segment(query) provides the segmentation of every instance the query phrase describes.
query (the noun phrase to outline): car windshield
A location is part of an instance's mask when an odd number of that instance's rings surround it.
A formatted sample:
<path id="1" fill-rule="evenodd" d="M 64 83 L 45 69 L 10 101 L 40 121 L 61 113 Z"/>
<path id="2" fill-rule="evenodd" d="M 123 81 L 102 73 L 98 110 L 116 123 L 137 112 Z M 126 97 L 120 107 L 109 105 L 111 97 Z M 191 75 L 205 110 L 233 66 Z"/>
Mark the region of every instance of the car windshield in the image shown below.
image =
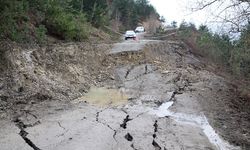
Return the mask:
<path id="1" fill-rule="evenodd" d="M 135 34 L 135 32 L 133 31 L 127 31 L 126 34 Z"/>

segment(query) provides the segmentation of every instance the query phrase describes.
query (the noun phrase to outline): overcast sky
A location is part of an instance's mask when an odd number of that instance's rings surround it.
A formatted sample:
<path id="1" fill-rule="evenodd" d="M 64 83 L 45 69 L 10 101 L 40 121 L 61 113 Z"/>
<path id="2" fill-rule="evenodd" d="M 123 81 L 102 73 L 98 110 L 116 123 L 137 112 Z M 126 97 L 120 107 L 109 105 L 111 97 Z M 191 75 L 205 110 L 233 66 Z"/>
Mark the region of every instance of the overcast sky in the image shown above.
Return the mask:
<path id="1" fill-rule="evenodd" d="M 169 23 L 173 21 L 177 21 L 179 23 L 183 21 L 184 20 L 188 22 L 192 22 L 198 25 L 205 23 L 209 20 L 207 19 L 209 15 L 205 11 L 191 12 L 189 8 L 191 7 L 191 1 L 189 0 L 149 0 L 151 4 L 155 7 L 157 11 L 160 15 L 164 16 L 168 24 Z"/>
<path id="2" fill-rule="evenodd" d="M 155 7 L 157 11 L 160 15 L 165 17 L 167 25 L 168 24 L 169 24 L 173 21 L 177 21 L 178 25 L 184 20 L 187 22 L 191 22 L 195 24 L 196 24 L 197 27 L 202 24 L 204 24 L 208 25 L 208 27 L 214 31 L 218 31 L 218 28 L 222 28 L 220 27 L 222 26 L 215 23 L 211 23 L 211 21 L 215 20 L 215 17 L 212 15 L 210 15 L 214 12 L 211 11 L 212 8 L 207 8 L 205 10 L 193 12 L 191 11 L 191 7 L 194 7 L 196 3 L 195 4 L 196 0 L 149 0 L 150 3 Z M 213 6 L 213 11 L 216 10 L 217 10 L 216 5 L 214 8 Z"/>
<path id="3" fill-rule="evenodd" d="M 178 25 L 184 20 L 187 22 L 191 22 L 195 24 L 197 28 L 199 25 L 204 24 L 208 26 L 211 31 L 218 33 L 228 33 L 228 32 L 231 28 L 232 27 L 230 23 L 226 23 L 223 18 L 230 19 L 227 17 L 234 17 L 234 13 L 236 12 L 237 14 L 237 10 L 233 9 L 227 9 L 226 11 L 222 11 L 230 5 L 231 5 L 232 0 L 227 0 L 219 1 L 215 3 L 211 6 L 201 11 L 191 12 L 191 8 L 195 8 L 196 5 L 197 7 L 197 0 L 149 0 L 150 3 L 154 6 L 158 13 L 166 19 L 166 23 L 169 24 L 173 21 L 177 21 Z M 239 37 L 239 34 L 230 33 L 233 38 L 235 38 Z M 210 2 L 213 0 L 205 0 L 203 2 Z M 244 8 L 242 4 L 240 8 Z M 241 10 L 239 9 L 239 11 L 243 11 Z"/>

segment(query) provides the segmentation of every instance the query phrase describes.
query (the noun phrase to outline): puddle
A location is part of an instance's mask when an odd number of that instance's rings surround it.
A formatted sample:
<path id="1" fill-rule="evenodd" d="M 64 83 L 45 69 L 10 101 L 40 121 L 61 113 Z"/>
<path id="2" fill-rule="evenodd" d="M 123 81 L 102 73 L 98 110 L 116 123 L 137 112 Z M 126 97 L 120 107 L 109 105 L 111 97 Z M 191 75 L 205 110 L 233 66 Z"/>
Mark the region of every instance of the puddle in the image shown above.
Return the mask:
<path id="1" fill-rule="evenodd" d="M 82 101 L 87 101 L 88 103 L 100 106 L 105 106 L 109 105 L 116 106 L 127 103 L 128 98 L 122 90 L 112 89 L 108 89 L 103 87 L 99 88 L 95 87 L 91 87 L 90 91 L 84 96 L 79 99 Z"/>
<path id="2" fill-rule="evenodd" d="M 210 142 L 216 146 L 219 150 L 237 150 L 241 148 L 234 147 L 227 142 L 222 139 L 216 132 L 209 123 L 205 115 L 197 116 L 188 114 L 178 113 L 173 112 L 167 109 L 172 106 L 174 102 L 172 101 L 169 102 L 164 103 L 156 110 L 154 110 L 151 112 L 159 117 L 163 117 L 168 116 L 172 118 L 176 121 L 180 123 L 185 124 L 196 126 L 197 126 L 202 129 L 204 134 L 206 135 Z"/>

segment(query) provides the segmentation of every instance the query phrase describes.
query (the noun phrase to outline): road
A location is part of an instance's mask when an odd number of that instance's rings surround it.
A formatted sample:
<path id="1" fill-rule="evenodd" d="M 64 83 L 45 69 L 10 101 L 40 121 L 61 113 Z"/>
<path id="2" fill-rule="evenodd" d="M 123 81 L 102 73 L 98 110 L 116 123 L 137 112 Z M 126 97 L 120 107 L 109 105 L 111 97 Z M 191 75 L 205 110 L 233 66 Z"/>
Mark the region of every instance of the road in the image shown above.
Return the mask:
<path id="1" fill-rule="evenodd" d="M 201 69 L 201 63 L 187 50 L 179 51 L 181 43 L 173 41 L 158 41 L 140 39 L 136 41 L 130 40 L 115 44 L 109 53 L 110 57 L 116 58 L 117 64 L 114 69 L 114 79 L 118 86 L 92 87 L 87 94 L 73 101 L 69 106 L 61 105 L 51 102 L 50 107 L 38 110 L 46 114 L 39 117 L 30 113 L 25 116 L 19 116 L 15 119 L 11 121 L 1 121 L 0 136 L 0 140 L 1 150 L 79 150 L 189 150 L 237 150 L 241 148 L 231 145 L 217 134 L 217 133 L 210 124 L 208 119 L 203 111 L 199 97 L 199 92 L 205 91 L 209 90 L 211 80 L 215 81 L 221 79 L 212 73 Z M 119 57 L 136 57 L 133 59 L 123 60 L 119 60 Z"/>

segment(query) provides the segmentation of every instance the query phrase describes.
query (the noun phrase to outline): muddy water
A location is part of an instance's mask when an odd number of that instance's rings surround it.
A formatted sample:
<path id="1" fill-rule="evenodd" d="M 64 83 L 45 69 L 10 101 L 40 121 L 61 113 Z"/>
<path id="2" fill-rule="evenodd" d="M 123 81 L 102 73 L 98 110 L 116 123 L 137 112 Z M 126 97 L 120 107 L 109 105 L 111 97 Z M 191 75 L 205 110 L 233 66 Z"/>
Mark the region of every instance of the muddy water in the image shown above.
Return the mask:
<path id="1" fill-rule="evenodd" d="M 91 87 L 90 91 L 84 96 L 80 98 L 80 100 L 88 102 L 88 103 L 96 105 L 102 107 L 109 105 L 116 106 L 124 104 L 126 104 L 128 99 L 127 95 L 121 90 L 115 89 L 108 89 L 104 87 Z"/>

